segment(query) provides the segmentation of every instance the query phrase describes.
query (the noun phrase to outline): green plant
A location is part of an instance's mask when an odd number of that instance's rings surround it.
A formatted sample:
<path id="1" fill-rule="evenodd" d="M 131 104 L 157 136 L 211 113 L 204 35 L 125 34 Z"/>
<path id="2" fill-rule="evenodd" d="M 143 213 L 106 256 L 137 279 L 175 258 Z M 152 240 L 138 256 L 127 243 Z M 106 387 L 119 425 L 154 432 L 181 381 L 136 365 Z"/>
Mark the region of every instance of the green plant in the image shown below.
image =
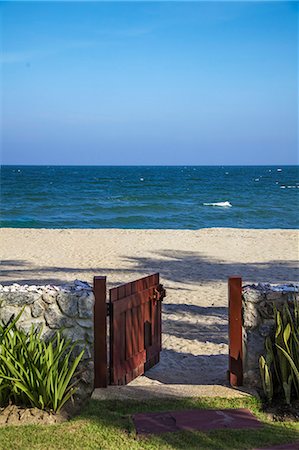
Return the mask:
<path id="1" fill-rule="evenodd" d="M 83 349 L 77 357 L 72 357 L 77 343 L 65 339 L 58 330 L 53 337 L 46 341 L 41 338 L 42 329 L 38 332 L 32 327 L 29 333 L 20 330 L 15 326 L 22 313 L 22 310 L 13 321 L 4 327 L 0 325 L 0 406 L 11 402 L 21 405 L 28 405 L 43 409 L 49 409 L 58 412 L 73 395 L 76 390 L 76 386 L 78 382 L 78 365 L 85 351 Z"/>
<path id="2" fill-rule="evenodd" d="M 274 396 L 283 395 L 287 404 L 290 404 L 292 399 L 299 399 L 299 303 L 297 299 L 294 299 L 294 314 L 292 315 L 286 302 L 283 306 L 282 312 L 278 311 L 274 305 L 275 329 L 275 334 L 272 339 L 267 337 L 265 343 L 265 356 L 261 356 L 259 360 L 262 383 L 264 392 L 269 402 L 271 402 Z"/>

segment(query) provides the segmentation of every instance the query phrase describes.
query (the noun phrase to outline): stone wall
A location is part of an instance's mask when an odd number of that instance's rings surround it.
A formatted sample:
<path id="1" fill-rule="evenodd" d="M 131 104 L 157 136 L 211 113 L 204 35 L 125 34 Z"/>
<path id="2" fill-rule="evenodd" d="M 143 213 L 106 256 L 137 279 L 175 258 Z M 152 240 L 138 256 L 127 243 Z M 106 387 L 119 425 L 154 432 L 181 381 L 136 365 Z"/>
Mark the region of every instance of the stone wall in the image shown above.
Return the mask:
<path id="1" fill-rule="evenodd" d="M 16 317 L 24 306 L 24 310 L 17 324 L 18 328 L 28 332 L 33 325 L 34 329 L 38 330 L 42 329 L 41 337 L 45 339 L 52 336 L 56 331 L 61 329 L 65 337 L 74 341 L 79 341 L 73 353 L 77 354 L 85 347 L 85 353 L 78 369 L 83 371 L 80 375 L 80 382 L 75 396 L 79 401 L 83 401 L 90 396 L 93 390 L 94 374 L 93 349 L 93 316 L 94 296 L 91 287 L 86 283 L 77 280 L 71 283 L 60 286 L 49 285 L 45 286 L 32 286 L 15 284 L 8 286 L 4 286 L 0 285 L 0 322 L 4 324 L 8 323 L 12 317 Z"/>
<path id="2" fill-rule="evenodd" d="M 273 305 L 275 304 L 276 308 L 281 311 L 285 301 L 290 307 L 292 312 L 295 298 L 299 299 L 299 285 L 291 284 L 287 285 L 253 284 L 254 285 L 244 286 L 242 290 L 242 296 L 243 300 L 242 304 L 243 322 L 243 365 L 244 385 L 257 388 L 261 388 L 261 383 L 259 367 L 259 356 L 265 353 L 264 345 L 266 337 L 273 335 L 275 328 Z"/>

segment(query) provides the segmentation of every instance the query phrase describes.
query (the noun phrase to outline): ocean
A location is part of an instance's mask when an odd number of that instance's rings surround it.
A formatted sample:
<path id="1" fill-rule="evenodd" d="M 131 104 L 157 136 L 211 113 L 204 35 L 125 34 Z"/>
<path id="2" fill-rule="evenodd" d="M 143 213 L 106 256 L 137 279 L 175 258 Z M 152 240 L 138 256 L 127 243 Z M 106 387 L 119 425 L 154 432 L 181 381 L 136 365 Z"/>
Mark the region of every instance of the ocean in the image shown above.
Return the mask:
<path id="1" fill-rule="evenodd" d="M 36 228 L 122 228 L 145 229 L 195 229 L 217 227 L 250 228 L 274 228 L 289 229 L 298 228 L 299 194 L 299 166 L 96 166 L 1 166 L 1 227 Z"/>

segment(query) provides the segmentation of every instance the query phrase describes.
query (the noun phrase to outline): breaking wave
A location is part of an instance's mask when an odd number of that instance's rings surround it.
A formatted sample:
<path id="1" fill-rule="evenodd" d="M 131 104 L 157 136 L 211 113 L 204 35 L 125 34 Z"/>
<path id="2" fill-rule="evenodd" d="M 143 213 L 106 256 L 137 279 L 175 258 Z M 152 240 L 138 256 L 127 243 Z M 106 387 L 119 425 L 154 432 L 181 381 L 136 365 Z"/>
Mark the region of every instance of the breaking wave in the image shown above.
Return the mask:
<path id="1" fill-rule="evenodd" d="M 204 206 L 209 206 L 226 207 L 232 207 L 232 204 L 230 202 L 226 201 L 225 202 L 221 202 L 209 203 L 203 203 Z"/>

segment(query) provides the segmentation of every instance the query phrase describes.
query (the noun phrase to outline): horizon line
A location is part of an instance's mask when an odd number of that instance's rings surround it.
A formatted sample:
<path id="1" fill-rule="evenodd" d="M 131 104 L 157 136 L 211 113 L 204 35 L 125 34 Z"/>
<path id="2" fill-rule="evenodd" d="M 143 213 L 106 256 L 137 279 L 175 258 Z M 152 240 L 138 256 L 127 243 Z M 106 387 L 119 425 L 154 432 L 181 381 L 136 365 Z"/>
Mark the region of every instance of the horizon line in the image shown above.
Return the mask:
<path id="1" fill-rule="evenodd" d="M 245 167 L 266 167 L 271 166 L 273 167 L 280 166 L 284 167 L 289 166 L 298 166 L 299 168 L 299 163 L 287 164 L 272 164 L 274 163 L 268 164 L 22 164 L 18 164 L 0 164 L 0 167 L 12 167 L 16 166 L 29 167 Z"/>

